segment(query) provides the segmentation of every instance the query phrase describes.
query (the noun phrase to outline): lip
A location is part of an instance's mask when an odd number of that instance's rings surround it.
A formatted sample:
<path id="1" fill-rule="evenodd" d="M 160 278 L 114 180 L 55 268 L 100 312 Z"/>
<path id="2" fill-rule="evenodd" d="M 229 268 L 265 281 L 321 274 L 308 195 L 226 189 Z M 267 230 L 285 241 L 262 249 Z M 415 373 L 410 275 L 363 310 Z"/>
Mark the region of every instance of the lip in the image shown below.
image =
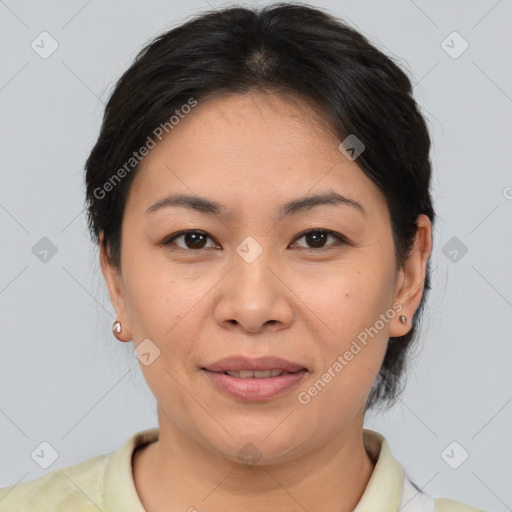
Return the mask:
<path id="1" fill-rule="evenodd" d="M 245 370 L 262 371 L 274 369 L 279 369 L 288 372 L 295 372 L 306 369 L 303 365 L 277 357 L 270 356 L 266 356 L 254 359 L 243 356 L 239 356 L 233 356 L 221 359 L 213 363 L 205 365 L 203 368 L 211 372 L 215 372 L 236 371 Z"/>
<path id="2" fill-rule="evenodd" d="M 221 390 L 230 396 L 247 401 L 260 402 L 272 399 L 288 391 L 296 385 L 309 371 L 305 369 L 292 373 L 284 374 L 276 377 L 264 378 L 248 378 L 246 379 L 234 377 L 223 373 L 215 372 L 202 368 L 201 371 Z"/>
<path id="3" fill-rule="evenodd" d="M 269 356 L 253 359 L 243 356 L 233 356 L 216 361 L 201 368 L 201 370 L 217 388 L 231 397 L 237 398 L 245 401 L 260 402 L 270 400 L 292 389 L 310 371 L 302 365 L 280 358 Z M 222 372 L 229 371 L 239 371 L 244 370 L 263 371 L 277 369 L 290 372 L 279 376 L 266 378 L 239 378 L 228 375 Z"/>

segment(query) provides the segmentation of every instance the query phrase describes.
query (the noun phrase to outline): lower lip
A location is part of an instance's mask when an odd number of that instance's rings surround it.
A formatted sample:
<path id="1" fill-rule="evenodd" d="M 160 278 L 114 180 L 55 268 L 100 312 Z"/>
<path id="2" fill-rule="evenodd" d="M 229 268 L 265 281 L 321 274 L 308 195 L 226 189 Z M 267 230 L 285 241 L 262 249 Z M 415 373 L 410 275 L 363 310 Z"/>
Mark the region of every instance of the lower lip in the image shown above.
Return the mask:
<path id="1" fill-rule="evenodd" d="M 289 390 L 299 382 L 307 372 L 307 370 L 302 370 L 297 372 L 285 374 L 276 377 L 264 378 L 252 378 L 244 379 L 235 377 L 222 373 L 218 373 L 202 369 L 203 372 L 222 390 L 231 396 L 248 401 L 252 401 L 257 402 L 271 399 Z"/>

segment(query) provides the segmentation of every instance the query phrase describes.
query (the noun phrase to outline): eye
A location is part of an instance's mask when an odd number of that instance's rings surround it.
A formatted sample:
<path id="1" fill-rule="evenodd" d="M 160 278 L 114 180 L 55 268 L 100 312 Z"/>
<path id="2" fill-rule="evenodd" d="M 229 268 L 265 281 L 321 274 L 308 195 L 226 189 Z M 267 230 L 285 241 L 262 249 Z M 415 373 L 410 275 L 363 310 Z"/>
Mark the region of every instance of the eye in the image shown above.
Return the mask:
<path id="1" fill-rule="evenodd" d="M 300 246 L 296 241 L 303 238 L 309 246 L 301 247 L 309 250 L 321 250 L 333 246 L 337 246 L 341 244 L 348 244 L 348 240 L 340 234 L 329 230 L 321 229 L 315 229 L 304 232 L 296 238 L 294 244 Z M 215 243 L 208 248 L 207 241 L 209 239 L 213 241 L 207 233 L 196 230 L 189 230 L 177 233 L 167 238 L 162 244 L 163 246 L 176 245 L 178 248 L 186 250 L 198 250 L 216 247 Z M 335 241 L 327 244 L 329 237 Z M 181 239 L 181 243 L 176 242 Z"/>
<path id="2" fill-rule="evenodd" d="M 196 250 L 206 249 L 206 240 L 210 238 L 207 234 L 201 231 L 193 230 L 188 231 L 184 231 L 175 234 L 165 240 L 162 245 L 166 246 L 171 245 L 176 245 L 180 248 L 185 250 L 189 249 Z M 184 245 L 180 245 L 175 241 L 182 239 Z"/>
<path id="3" fill-rule="evenodd" d="M 297 243 L 296 241 L 304 238 L 309 245 L 309 247 L 304 247 L 307 249 L 323 249 L 330 246 L 337 246 L 341 244 L 347 244 L 348 242 L 346 238 L 339 234 L 329 230 L 319 229 L 313 229 L 315 230 L 310 230 L 303 233 L 296 238 L 295 244 Z M 336 241 L 333 243 L 326 245 L 326 243 L 330 236 L 332 238 Z"/>

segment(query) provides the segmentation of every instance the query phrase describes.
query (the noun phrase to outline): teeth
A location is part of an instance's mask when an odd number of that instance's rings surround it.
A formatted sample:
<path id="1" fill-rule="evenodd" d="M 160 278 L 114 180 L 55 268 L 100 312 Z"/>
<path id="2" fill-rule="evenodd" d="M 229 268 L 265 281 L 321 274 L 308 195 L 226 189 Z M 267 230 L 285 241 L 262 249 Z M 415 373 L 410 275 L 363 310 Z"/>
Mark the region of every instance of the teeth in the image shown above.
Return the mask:
<path id="1" fill-rule="evenodd" d="M 288 373 L 283 371 L 279 369 L 271 369 L 273 370 L 259 371 L 244 370 L 238 371 L 231 371 L 223 372 L 233 377 L 245 379 L 250 378 L 267 378 L 280 376 L 281 374 Z"/>

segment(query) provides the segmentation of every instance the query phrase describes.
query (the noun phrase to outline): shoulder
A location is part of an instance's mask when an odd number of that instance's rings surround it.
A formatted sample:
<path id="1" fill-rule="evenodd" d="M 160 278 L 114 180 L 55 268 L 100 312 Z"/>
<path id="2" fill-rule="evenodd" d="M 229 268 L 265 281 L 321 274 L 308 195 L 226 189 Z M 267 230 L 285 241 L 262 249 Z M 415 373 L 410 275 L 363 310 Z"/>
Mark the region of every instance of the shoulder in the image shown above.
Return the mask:
<path id="1" fill-rule="evenodd" d="M 0 512 L 58 512 L 72 510 L 76 512 L 89 512 L 101 510 L 103 477 L 112 454 L 104 454 L 73 465 L 55 470 L 43 476 L 31 481 L 18 484 L 0 489 Z"/>
<path id="2" fill-rule="evenodd" d="M 159 439 L 159 428 L 154 428 L 138 432 L 129 437 L 117 451 L 97 456 L 76 464 L 57 469 L 37 479 L 27 482 L 22 482 L 0 489 L 0 512 L 97 512 L 106 509 L 143 511 L 133 481 L 131 461 L 135 448 Z"/>
<path id="3" fill-rule="evenodd" d="M 442 498 L 435 499 L 424 492 L 410 480 L 405 470 L 392 454 L 389 445 L 384 436 L 372 430 L 364 429 L 363 434 L 364 443 L 368 454 L 375 462 L 374 470 L 361 501 L 360 508 L 356 508 L 356 511 L 378 510 L 377 506 L 384 499 L 389 506 L 388 510 L 399 510 L 403 512 L 484 512 L 484 511 L 450 499 Z"/>
<path id="4" fill-rule="evenodd" d="M 435 500 L 435 511 L 438 512 L 485 512 L 480 509 L 478 509 L 468 505 L 448 499 L 443 498 L 439 498 Z"/>

